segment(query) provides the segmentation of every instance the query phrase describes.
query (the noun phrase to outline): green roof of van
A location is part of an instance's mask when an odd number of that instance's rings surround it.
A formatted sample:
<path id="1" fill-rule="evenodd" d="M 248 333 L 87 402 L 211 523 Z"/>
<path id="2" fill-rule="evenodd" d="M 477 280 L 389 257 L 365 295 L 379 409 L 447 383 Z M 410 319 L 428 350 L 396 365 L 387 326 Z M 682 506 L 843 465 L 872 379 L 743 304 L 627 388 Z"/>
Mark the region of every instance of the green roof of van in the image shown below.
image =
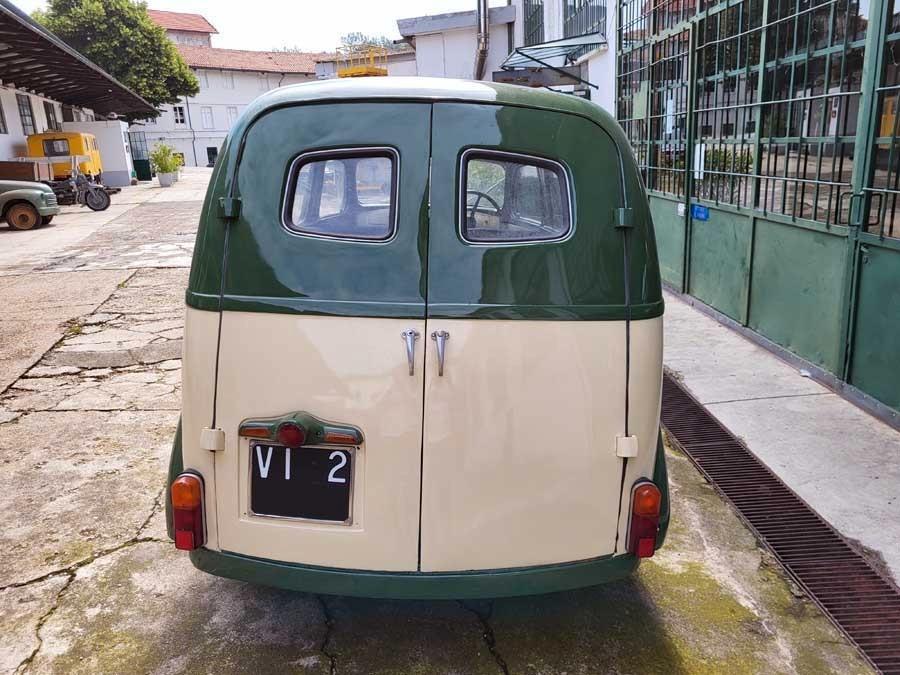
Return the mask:
<path id="1" fill-rule="evenodd" d="M 515 85 L 443 78 L 386 76 L 382 77 L 346 78 L 313 81 L 274 89 L 256 99 L 248 108 L 246 117 L 251 118 L 268 109 L 287 105 L 331 101 L 415 100 L 432 101 L 457 101 L 529 107 L 578 114 L 592 119 L 606 126 L 618 127 L 613 117 L 599 106 L 577 96 Z"/>

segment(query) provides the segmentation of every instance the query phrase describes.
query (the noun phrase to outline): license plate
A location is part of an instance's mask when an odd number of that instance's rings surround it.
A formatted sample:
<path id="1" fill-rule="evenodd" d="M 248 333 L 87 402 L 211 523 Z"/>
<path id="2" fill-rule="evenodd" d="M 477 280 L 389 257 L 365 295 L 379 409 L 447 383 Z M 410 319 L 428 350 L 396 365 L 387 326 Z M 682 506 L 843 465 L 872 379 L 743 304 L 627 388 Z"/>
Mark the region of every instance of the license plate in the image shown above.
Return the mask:
<path id="1" fill-rule="evenodd" d="M 251 479 L 250 491 L 251 499 L 251 511 L 257 515 L 346 523 L 350 523 L 353 450 L 331 448 L 289 448 L 284 446 L 252 441 L 250 445 Z"/>

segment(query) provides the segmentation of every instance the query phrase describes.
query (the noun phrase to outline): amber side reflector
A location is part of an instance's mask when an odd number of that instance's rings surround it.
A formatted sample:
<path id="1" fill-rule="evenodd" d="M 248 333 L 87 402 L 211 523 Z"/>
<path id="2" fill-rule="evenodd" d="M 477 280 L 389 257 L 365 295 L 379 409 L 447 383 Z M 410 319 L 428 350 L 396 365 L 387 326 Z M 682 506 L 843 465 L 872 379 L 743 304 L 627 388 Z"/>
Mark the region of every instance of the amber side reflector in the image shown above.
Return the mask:
<path id="1" fill-rule="evenodd" d="M 239 431 L 240 436 L 244 437 L 268 439 L 270 435 L 268 427 L 242 426 Z"/>
<path id="2" fill-rule="evenodd" d="M 333 431 L 326 431 L 323 439 L 325 443 L 345 445 L 357 445 L 358 441 L 356 435 Z"/>
<path id="3" fill-rule="evenodd" d="M 661 493 L 657 486 L 649 481 L 644 481 L 635 485 L 632 491 L 632 513 L 629 531 L 628 544 L 628 550 L 639 558 L 652 557 L 655 551 L 657 534 L 659 527 L 659 519 L 661 503 Z"/>
<path id="4" fill-rule="evenodd" d="M 182 473 L 173 482 L 170 489 L 175 539 L 175 545 L 177 549 L 190 551 L 202 547 L 205 542 L 205 533 L 203 513 L 203 486 L 202 479 L 197 474 L 189 473 Z"/>

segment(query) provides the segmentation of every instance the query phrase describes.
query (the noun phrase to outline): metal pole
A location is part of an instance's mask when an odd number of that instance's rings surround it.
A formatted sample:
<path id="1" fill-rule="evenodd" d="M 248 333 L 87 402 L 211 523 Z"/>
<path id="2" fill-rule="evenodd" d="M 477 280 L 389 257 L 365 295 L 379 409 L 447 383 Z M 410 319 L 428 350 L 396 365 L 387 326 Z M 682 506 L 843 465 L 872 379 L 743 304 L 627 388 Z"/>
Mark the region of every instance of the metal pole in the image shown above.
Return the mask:
<path id="1" fill-rule="evenodd" d="M 870 13 L 867 27 L 860 92 L 860 102 L 854 149 L 854 163 L 851 177 L 852 193 L 863 197 L 851 200 L 848 219 L 849 223 L 843 295 L 841 301 L 841 341 L 839 347 L 839 375 L 845 382 L 849 378 L 852 355 L 853 327 L 855 313 L 859 255 L 858 251 L 860 230 L 867 215 L 870 196 L 864 189 L 871 180 L 874 170 L 876 130 L 880 127 L 877 115 L 877 92 L 882 76 L 888 5 L 888 0 L 871 0 L 869 7 Z"/>

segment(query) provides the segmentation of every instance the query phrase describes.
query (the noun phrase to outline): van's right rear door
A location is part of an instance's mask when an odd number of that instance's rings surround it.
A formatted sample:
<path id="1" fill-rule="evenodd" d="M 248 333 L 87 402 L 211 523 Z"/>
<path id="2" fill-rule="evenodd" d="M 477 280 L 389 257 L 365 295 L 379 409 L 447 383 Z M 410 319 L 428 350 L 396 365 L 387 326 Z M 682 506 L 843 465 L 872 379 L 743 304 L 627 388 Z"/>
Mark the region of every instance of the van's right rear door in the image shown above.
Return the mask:
<path id="1" fill-rule="evenodd" d="M 577 116 L 525 108 L 436 102 L 433 117 L 432 174 L 422 491 L 421 570 L 430 571 L 509 568 L 570 562 L 614 553 L 623 462 L 616 455 L 616 437 L 625 431 L 626 333 L 623 311 L 621 235 L 612 225 L 613 210 L 621 204 L 618 155 L 610 137 L 595 124 Z M 437 354 L 438 338 L 443 339 L 443 372 Z"/>

